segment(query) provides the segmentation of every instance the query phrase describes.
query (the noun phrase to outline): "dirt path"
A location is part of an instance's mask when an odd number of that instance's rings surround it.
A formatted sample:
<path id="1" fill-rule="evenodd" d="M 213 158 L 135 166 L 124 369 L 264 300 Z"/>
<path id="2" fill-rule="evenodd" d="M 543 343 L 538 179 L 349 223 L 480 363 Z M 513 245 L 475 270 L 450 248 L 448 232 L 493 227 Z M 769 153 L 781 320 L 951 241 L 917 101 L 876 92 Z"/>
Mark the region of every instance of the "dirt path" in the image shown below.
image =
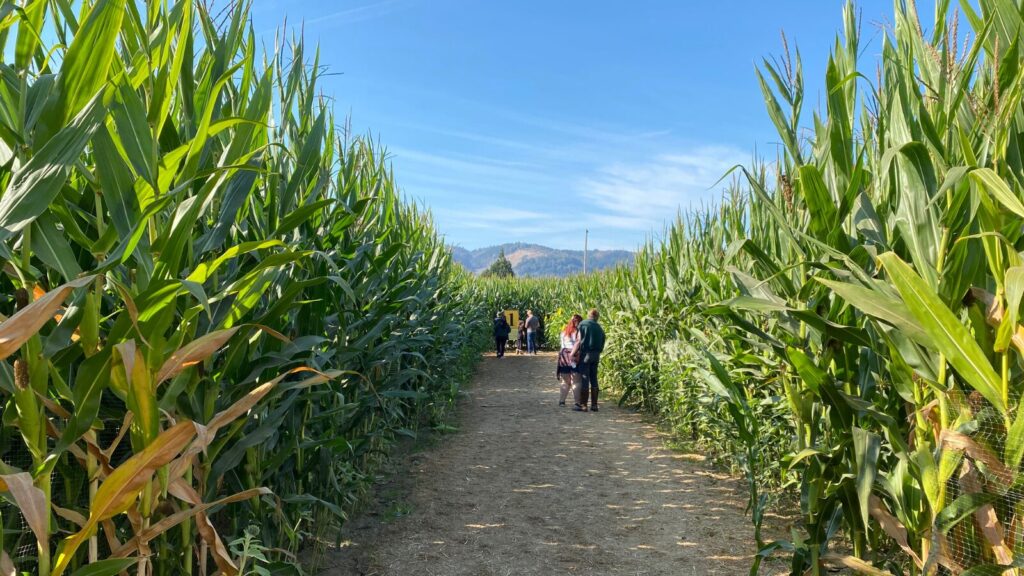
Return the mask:
<path id="1" fill-rule="evenodd" d="M 553 354 L 484 359 L 460 409 L 459 432 L 445 436 L 427 450 L 409 455 L 396 464 L 396 476 L 377 488 L 377 508 L 348 526 L 343 547 L 327 553 L 326 575 L 518 575 L 525 574 L 630 575 L 734 575 L 747 573 L 753 548 L 750 523 L 743 513 L 744 489 L 738 482 L 662 447 L 662 437 L 638 415 L 604 401 L 599 413 L 579 413 L 558 406 Z"/>

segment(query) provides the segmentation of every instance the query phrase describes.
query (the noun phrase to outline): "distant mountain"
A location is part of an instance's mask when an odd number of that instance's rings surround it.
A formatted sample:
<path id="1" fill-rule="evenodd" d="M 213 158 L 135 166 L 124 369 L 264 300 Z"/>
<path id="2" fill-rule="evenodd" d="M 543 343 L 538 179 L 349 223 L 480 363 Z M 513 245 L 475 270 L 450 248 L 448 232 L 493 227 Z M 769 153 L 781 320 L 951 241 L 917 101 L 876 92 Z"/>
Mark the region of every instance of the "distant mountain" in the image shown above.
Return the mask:
<path id="1" fill-rule="evenodd" d="M 566 276 L 582 272 L 583 266 L 583 252 L 578 250 L 562 250 L 534 244 L 520 243 L 510 243 L 471 250 L 456 246 L 452 248 L 453 258 L 471 272 L 478 274 L 487 268 L 498 256 L 503 249 L 517 276 L 527 277 L 546 276 Z M 588 270 L 593 271 L 613 267 L 619 264 L 632 265 L 634 258 L 634 252 L 622 250 L 590 250 L 588 254 Z"/>

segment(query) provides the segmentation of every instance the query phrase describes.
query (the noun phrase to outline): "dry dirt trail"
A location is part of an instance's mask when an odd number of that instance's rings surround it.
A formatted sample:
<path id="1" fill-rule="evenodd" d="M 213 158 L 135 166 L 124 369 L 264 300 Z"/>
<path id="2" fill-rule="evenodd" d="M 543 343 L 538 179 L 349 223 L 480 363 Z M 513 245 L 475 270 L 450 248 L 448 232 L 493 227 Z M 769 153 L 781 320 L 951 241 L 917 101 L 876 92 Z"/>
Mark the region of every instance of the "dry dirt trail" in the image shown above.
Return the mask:
<path id="1" fill-rule="evenodd" d="M 749 520 L 743 513 L 744 493 L 741 483 L 663 447 L 663 438 L 642 417 L 606 401 L 598 413 L 580 413 L 558 407 L 553 354 L 486 358 L 480 365 L 459 410 L 458 430 L 422 451 L 403 456 L 395 465 L 395 476 L 376 488 L 377 504 L 346 528 L 344 546 L 328 552 L 322 567 L 328 575 L 589 575 L 746 575 L 754 548 Z"/>

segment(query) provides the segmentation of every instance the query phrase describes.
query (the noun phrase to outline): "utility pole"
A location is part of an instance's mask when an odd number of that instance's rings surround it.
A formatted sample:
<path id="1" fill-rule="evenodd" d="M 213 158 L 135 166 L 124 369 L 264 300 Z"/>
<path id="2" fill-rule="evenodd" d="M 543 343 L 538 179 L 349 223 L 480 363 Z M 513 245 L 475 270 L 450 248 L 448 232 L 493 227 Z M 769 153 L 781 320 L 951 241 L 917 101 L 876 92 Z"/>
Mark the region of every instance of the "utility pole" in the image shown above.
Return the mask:
<path id="1" fill-rule="evenodd" d="M 585 238 L 583 256 L 583 274 L 586 275 L 587 273 L 588 243 L 589 230 L 585 229 Z"/>

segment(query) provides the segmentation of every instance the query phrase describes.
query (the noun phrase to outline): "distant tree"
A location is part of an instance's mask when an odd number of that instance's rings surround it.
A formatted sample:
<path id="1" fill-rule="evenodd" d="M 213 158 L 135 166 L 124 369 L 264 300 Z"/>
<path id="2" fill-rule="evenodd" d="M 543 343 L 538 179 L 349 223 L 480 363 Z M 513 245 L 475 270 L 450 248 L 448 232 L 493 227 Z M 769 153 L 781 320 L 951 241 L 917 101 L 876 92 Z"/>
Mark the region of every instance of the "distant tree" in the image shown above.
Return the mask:
<path id="1" fill-rule="evenodd" d="M 511 263 L 506 257 L 503 248 L 497 258 L 488 268 L 481 273 L 481 276 L 486 277 L 493 276 L 501 278 L 513 278 L 515 275 Z"/>

